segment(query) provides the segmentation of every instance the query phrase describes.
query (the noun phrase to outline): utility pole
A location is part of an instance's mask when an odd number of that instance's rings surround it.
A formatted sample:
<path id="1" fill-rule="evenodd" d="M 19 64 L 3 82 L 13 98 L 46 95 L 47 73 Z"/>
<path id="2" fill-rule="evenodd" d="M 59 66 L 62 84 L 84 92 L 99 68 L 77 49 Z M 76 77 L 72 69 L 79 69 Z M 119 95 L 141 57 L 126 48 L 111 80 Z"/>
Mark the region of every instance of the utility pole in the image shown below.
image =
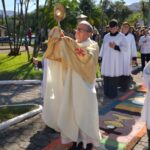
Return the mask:
<path id="1" fill-rule="evenodd" d="M 148 27 L 150 27 L 150 0 L 148 2 Z"/>

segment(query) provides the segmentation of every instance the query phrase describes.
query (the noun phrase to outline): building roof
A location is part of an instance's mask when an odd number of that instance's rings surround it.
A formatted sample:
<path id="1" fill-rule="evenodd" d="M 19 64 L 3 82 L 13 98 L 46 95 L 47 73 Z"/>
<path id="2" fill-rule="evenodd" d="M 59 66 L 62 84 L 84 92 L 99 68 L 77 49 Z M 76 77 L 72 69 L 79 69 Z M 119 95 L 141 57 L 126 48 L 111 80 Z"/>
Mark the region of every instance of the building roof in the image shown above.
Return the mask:
<path id="1" fill-rule="evenodd" d="M 87 18 L 87 16 L 83 14 L 81 14 L 77 16 L 77 19 L 83 19 Z"/>

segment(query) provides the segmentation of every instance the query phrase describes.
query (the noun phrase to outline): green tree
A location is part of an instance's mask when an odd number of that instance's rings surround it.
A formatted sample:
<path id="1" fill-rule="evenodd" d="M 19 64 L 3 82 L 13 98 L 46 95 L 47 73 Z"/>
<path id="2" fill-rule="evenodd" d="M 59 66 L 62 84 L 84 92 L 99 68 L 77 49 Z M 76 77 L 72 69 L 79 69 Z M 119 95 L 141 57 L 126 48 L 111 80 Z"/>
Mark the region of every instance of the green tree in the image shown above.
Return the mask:
<path id="1" fill-rule="evenodd" d="M 80 0 L 79 5 L 79 7 L 81 11 L 84 15 L 88 16 L 87 20 L 94 26 L 99 29 L 101 25 L 102 20 L 101 19 L 102 14 L 103 16 L 102 11 L 102 10 L 100 6 L 95 4 L 97 3 L 93 0 Z"/>
<path id="2" fill-rule="evenodd" d="M 61 25 L 65 32 L 69 33 L 70 32 L 72 33 L 74 28 L 76 27 L 77 21 L 76 17 L 79 15 L 80 11 L 79 4 L 77 0 L 67 1 L 68 0 L 63 0 L 61 1 L 62 3 L 65 7 L 66 12 L 66 16 L 64 20 L 62 21 Z"/>
<path id="3" fill-rule="evenodd" d="M 114 18 L 118 20 L 120 24 L 133 12 L 129 10 L 129 9 L 125 4 L 124 0 L 120 0 L 122 1 L 117 1 L 113 3 L 111 2 L 110 6 L 109 7 L 106 11 L 106 13 L 109 19 L 110 20 Z"/>
<path id="4" fill-rule="evenodd" d="M 136 12 L 138 13 L 133 13 L 130 15 L 129 16 L 126 20 L 127 21 L 128 21 L 130 25 L 134 26 L 136 22 L 137 24 L 138 20 L 142 18 L 142 16 L 141 12 Z"/>
<path id="5" fill-rule="evenodd" d="M 9 43 L 10 45 L 10 51 L 9 55 L 11 55 L 15 56 L 19 54 L 21 42 L 20 38 L 22 39 L 23 36 L 22 31 L 25 31 L 26 29 L 26 23 L 25 19 L 26 20 L 28 8 L 29 0 L 23 1 L 25 0 L 20 0 L 18 4 L 17 1 L 18 0 L 14 0 L 14 13 L 13 17 L 9 17 L 8 19 L 6 12 L 5 2 L 4 0 L 2 1 L 5 18 L 5 22 L 7 27 L 7 32 L 10 40 L 11 36 L 13 39 L 13 46 L 11 42 Z M 17 3 L 18 5 L 19 3 L 18 8 L 20 4 L 20 15 L 18 11 L 18 15 L 17 13 L 17 7 L 16 9 Z M 25 6 L 25 12 L 23 12 L 23 11 L 24 1 L 26 5 Z M 28 61 L 30 56 L 29 54 L 29 51 L 27 51 L 28 57 Z"/>
<path id="6" fill-rule="evenodd" d="M 148 17 L 147 19 L 148 15 L 147 16 L 148 12 L 148 2 L 147 2 L 143 0 L 141 0 L 140 4 L 141 2 L 141 11 L 143 16 L 142 17 L 144 21 L 144 24 L 148 24 Z"/>

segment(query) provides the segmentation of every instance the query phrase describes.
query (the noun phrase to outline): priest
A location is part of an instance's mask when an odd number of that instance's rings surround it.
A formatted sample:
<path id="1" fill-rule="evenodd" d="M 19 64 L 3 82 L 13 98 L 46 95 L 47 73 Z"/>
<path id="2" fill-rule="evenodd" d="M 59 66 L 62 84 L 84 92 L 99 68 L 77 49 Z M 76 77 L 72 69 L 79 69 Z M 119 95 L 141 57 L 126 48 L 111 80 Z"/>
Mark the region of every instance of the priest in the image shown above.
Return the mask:
<path id="1" fill-rule="evenodd" d="M 93 29 L 90 23 L 86 21 L 81 21 L 77 26 L 75 35 L 76 41 L 69 37 L 66 36 L 65 37 L 60 27 L 54 27 L 49 34 L 48 47 L 44 55 L 44 65 L 43 84 L 43 88 L 44 104 L 42 117 L 45 123 L 50 127 L 61 133 L 61 142 L 64 144 L 73 142 L 73 146 L 69 149 L 71 150 L 75 149 L 79 147 L 78 143 L 83 146 L 86 150 L 92 150 L 93 147 L 99 146 L 100 139 L 99 126 L 98 104 L 96 96 L 96 91 L 94 86 L 96 75 L 96 67 L 98 60 L 98 50 L 99 52 L 98 44 L 90 39 Z"/>

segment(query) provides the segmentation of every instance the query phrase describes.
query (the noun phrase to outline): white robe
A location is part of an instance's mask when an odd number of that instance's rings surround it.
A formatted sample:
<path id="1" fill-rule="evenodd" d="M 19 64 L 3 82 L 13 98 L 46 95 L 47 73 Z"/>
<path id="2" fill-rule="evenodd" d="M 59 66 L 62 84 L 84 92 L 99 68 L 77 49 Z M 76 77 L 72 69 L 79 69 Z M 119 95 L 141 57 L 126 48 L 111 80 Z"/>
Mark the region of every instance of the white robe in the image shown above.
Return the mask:
<path id="1" fill-rule="evenodd" d="M 120 32 L 115 36 L 111 36 L 109 32 L 108 34 L 104 36 L 104 38 L 101 48 L 99 56 L 100 57 L 102 58 L 101 70 L 101 74 L 105 76 L 112 77 L 118 77 L 122 75 L 123 75 L 123 63 L 121 59 L 121 53 L 122 51 L 123 52 L 126 52 L 127 48 L 127 42 L 125 36 L 121 33 Z M 109 43 L 112 42 L 114 42 L 119 46 L 121 51 L 120 53 L 120 51 L 114 50 L 114 49 L 109 47 Z"/>
<path id="2" fill-rule="evenodd" d="M 43 88 L 44 98 L 44 105 L 43 112 L 42 116 L 45 123 L 50 127 L 60 132 L 61 136 L 62 143 L 68 143 L 74 141 L 80 142 L 81 141 L 83 142 L 85 147 L 87 143 L 92 143 L 96 146 L 99 146 L 100 141 L 99 128 L 98 104 L 97 102 L 95 86 L 84 81 L 81 76 L 72 69 L 68 68 L 66 72 L 63 72 L 62 65 L 61 63 L 53 60 L 45 59 L 44 62 Z"/>
<path id="3" fill-rule="evenodd" d="M 129 34 L 125 36 L 127 41 L 127 43 L 128 49 L 127 47 L 126 52 L 121 52 L 121 61 L 123 61 L 123 75 L 129 76 L 130 74 L 131 76 L 132 64 L 132 59 L 133 57 L 137 57 L 137 52 L 135 40 L 134 36 L 130 33 Z"/>
<path id="4" fill-rule="evenodd" d="M 141 115 L 141 120 L 146 122 L 147 128 L 150 129 L 150 60 L 146 65 L 143 71 L 143 76 L 145 85 L 147 86 L 148 90 L 144 103 L 144 104 Z"/>

